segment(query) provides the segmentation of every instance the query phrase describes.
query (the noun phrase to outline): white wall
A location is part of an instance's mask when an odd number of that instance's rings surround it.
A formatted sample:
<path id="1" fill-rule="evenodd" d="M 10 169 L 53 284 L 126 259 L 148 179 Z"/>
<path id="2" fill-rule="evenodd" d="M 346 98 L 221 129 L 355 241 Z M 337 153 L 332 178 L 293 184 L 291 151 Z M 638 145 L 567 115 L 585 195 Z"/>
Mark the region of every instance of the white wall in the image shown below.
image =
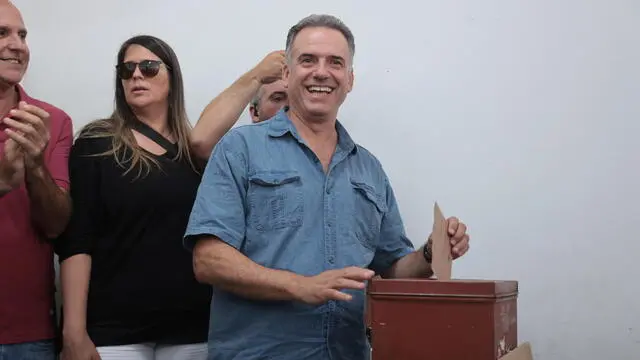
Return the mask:
<path id="1" fill-rule="evenodd" d="M 17 0 L 29 27 L 33 58 L 26 84 L 32 94 L 59 105 L 72 115 L 77 130 L 91 119 L 109 114 L 112 104 L 113 68 L 118 47 L 129 35 L 145 32 L 167 39 L 179 55 L 186 81 L 188 113 L 194 122 L 207 102 L 270 50 L 283 47 L 287 28 L 311 12 L 328 12 L 344 18 L 356 35 L 356 83 L 339 116 L 357 140 L 379 156 L 394 183 L 408 231 L 418 246 L 430 231 L 433 201 L 438 199 L 446 215 L 457 215 L 470 225 L 472 252 L 455 264 L 454 275 L 458 278 L 512 279 L 520 280 L 519 317 L 520 340 L 531 340 L 537 360 L 638 359 L 640 348 L 640 286 L 638 264 L 639 184 L 640 54 L 637 35 L 640 3 L 632 0 L 408 1 L 243 1 L 227 2 L 151 0 L 121 1 L 43 0 Z"/>

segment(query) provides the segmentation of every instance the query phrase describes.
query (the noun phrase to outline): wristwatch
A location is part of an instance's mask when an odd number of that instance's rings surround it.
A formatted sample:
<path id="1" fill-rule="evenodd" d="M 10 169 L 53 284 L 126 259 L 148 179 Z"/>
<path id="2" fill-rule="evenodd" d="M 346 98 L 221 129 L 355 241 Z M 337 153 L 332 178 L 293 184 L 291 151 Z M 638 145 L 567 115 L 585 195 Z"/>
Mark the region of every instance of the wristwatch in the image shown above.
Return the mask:
<path id="1" fill-rule="evenodd" d="M 432 262 L 432 240 L 430 236 L 426 244 L 424 245 L 423 250 L 423 255 L 427 263 L 431 264 Z"/>

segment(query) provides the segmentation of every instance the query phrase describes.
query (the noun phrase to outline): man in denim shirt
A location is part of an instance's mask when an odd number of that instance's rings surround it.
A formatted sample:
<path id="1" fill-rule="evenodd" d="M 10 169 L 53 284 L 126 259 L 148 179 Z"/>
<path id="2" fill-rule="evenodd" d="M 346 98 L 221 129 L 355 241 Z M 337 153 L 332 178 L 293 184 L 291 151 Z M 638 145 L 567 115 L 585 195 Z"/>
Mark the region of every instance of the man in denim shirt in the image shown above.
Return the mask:
<path id="1" fill-rule="evenodd" d="M 336 118 L 339 107 L 353 86 L 352 64 L 355 46 L 352 33 L 340 20 L 328 15 L 311 15 L 290 29 L 287 39 L 284 79 L 288 86 L 289 107 L 280 111 L 271 121 L 233 129 L 218 143 L 208 163 L 185 235 L 185 246 L 194 251 L 194 269 L 198 280 L 215 286 L 210 325 L 209 360 L 308 359 L 313 360 L 336 359 L 360 360 L 369 358 L 364 321 L 365 282 L 376 273 L 384 277 L 427 277 L 432 275 L 430 263 L 422 248 L 416 251 L 406 236 L 392 188 L 380 162 L 364 148 L 356 144 Z M 469 250 L 466 226 L 453 217 L 447 223 L 453 239 L 453 256 L 457 257 Z"/>

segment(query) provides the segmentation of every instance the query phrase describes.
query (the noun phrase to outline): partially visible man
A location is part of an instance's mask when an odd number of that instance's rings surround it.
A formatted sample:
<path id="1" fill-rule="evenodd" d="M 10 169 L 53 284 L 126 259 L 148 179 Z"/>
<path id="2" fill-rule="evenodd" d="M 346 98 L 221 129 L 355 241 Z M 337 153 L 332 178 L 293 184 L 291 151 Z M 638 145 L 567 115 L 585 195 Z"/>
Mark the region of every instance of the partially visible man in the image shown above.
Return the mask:
<path id="1" fill-rule="evenodd" d="M 262 85 L 257 93 L 252 100 L 249 109 L 250 114 L 253 123 L 261 122 L 269 119 L 275 116 L 279 110 L 287 104 L 287 98 L 286 85 L 283 80 L 278 80 L 270 84 Z"/>
<path id="2" fill-rule="evenodd" d="M 286 92 L 284 92 L 284 84 L 281 79 L 284 65 L 284 51 L 272 51 L 260 63 L 237 79 L 234 83 L 213 99 L 204 109 L 197 124 L 203 129 L 193 134 L 191 139 L 194 152 L 201 158 L 208 158 L 212 149 L 223 136 L 231 129 L 247 106 L 251 102 L 250 112 L 253 122 L 261 121 L 272 117 L 278 109 L 274 109 L 278 103 L 282 105 L 286 99 Z"/>
<path id="3" fill-rule="evenodd" d="M 8 0 L 0 0 L 0 116 L 0 207 L 0 360 L 56 359 L 54 321 L 54 269 L 51 239 L 57 237 L 66 226 L 71 210 L 67 192 L 69 187 L 67 162 L 72 140 L 72 125 L 69 116 L 56 107 L 30 97 L 19 84 L 27 70 L 30 55 L 26 40 L 27 32 L 19 10 Z"/>
<path id="4" fill-rule="evenodd" d="M 195 275 L 200 281 L 214 285 L 209 338 L 209 360 L 303 359 L 310 360 L 342 359 L 361 360 L 369 356 L 364 324 L 365 282 L 376 274 L 388 278 L 431 277 L 431 241 L 416 250 L 407 237 L 390 181 L 377 158 L 353 140 L 337 118 L 338 110 L 353 86 L 354 37 L 348 27 L 333 16 L 312 14 L 290 29 L 287 39 L 284 80 L 287 85 L 288 105 L 269 121 L 233 129 L 220 140 L 208 162 L 185 235 L 185 247 L 193 250 Z M 449 233 L 452 237 L 452 257 L 457 258 L 468 251 L 469 241 L 465 225 L 454 217 L 447 219 Z"/>

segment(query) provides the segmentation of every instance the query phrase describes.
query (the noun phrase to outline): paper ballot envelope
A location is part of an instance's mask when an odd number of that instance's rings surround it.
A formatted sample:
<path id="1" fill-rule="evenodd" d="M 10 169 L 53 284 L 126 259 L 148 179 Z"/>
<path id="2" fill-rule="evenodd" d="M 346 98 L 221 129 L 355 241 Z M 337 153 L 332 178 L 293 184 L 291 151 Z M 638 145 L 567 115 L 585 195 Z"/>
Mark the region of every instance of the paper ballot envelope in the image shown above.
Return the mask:
<path id="1" fill-rule="evenodd" d="M 449 236 L 447 229 L 447 222 L 437 202 L 434 204 L 434 221 L 432 233 L 432 267 L 436 280 L 450 280 L 452 273 L 452 263 L 453 261 L 451 253 L 451 236 Z"/>

